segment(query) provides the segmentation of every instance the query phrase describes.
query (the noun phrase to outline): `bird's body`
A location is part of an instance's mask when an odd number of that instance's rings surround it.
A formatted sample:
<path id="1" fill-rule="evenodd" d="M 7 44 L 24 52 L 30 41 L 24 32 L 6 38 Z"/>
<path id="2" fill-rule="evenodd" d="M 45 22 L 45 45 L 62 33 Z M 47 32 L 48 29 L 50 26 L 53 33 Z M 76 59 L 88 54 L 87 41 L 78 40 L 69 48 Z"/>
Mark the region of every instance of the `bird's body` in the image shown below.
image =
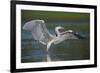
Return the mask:
<path id="1" fill-rule="evenodd" d="M 48 51 L 51 45 L 54 44 L 58 44 L 64 41 L 64 40 L 71 39 L 78 39 L 78 36 L 82 37 L 77 33 L 72 31 L 73 30 L 69 30 L 62 32 L 60 32 L 59 29 L 65 29 L 63 27 L 59 26 L 58 25 L 55 29 L 56 35 L 51 34 L 47 29 L 45 24 L 44 20 L 32 20 L 30 21 L 25 23 L 25 25 L 23 27 L 24 30 L 31 31 L 32 33 L 33 38 L 38 41 L 42 44 L 47 46 L 47 51 Z"/>

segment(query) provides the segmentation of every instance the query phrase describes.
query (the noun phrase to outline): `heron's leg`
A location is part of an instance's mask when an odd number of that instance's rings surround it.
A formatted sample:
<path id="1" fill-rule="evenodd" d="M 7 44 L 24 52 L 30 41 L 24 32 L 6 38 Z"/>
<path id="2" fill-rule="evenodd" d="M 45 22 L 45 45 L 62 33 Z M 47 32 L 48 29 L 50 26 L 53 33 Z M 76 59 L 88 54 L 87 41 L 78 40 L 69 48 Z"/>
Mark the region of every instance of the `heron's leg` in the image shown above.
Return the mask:
<path id="1" fill-rule="evenodd" d="M 47 46 L 47 47 L 46 51 L 47 49 L 47 53 L 51 45 L 51 43 L 48 43 Z"/>
<path id="2" fill-rule="evenodd" d="M 47 53 L 51 45 L 54 41 L 55 40 L 50 40 L 52 41 L 48 42 L 47 47 Z"/>

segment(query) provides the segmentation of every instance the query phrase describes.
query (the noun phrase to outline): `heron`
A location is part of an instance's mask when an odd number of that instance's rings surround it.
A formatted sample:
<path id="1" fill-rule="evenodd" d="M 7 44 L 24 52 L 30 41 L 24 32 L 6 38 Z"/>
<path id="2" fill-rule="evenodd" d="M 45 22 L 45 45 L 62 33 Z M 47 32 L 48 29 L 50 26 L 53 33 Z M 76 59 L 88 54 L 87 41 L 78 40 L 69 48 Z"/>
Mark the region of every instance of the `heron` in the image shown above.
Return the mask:
<path id="1" fill-rule="evenodd" d="M 61 32 L 60 30 L 65 28 L 61 26 L 59 26 L 55 27 L 55 34 L 51 34 L 47 28 L 46 27 L 45 21 L 40 19 L 35 19 L 37 20 L 31 20 L 27 22 L 26 22 L 22 28 L 24 29 L 22 30 L 30 31 L 32 33 L 33 39 L 38 41 L 42 44 L 46 46 L 46 51 L 48 52 L 49 49 L 52 44 L 54 44 L 55 45 L 60 43 L 64 41 L 64 40 L 71 39 L 76 39 L 83 38 L 79 33 L 72 30 L 69 30 Z"/>

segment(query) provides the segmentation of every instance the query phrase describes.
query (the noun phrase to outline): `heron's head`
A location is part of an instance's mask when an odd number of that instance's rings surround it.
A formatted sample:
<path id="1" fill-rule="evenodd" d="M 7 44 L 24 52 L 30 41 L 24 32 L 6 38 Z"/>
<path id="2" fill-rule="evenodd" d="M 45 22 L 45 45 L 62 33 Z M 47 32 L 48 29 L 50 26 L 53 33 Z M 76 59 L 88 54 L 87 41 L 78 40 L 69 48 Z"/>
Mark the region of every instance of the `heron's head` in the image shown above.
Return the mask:
<path id="1" fill-rule="evenodd" d="M 57 26 L 56 28 L 57 30 L 62 29 L 63 29 L 65 28 L 61 26 Z"/>
<path id="2" fill-rule="evenodd" d="M 34 28 L 36 24 L 43 24 L 44 22 L 44 20 L 40 20 L 39 19 L 35 20 L 32 20 L 25 23 L 23 27 L 23 30 L 32 31 L 33 30 L 33 26 Z"/>

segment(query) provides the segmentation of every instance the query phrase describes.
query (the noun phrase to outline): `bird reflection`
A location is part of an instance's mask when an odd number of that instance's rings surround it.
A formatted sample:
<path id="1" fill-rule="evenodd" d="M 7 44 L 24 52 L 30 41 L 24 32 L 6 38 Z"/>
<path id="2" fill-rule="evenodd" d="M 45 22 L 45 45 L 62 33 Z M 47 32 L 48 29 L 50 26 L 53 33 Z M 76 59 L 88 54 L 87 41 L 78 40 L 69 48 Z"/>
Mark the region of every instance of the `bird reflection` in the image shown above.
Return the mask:
<path id="1" fill-rule="evenodd" d="M 47 63 L 48 62 L 52 61 L 49 53 L 48 55 L 47 53 L 46 58 Z"/>

